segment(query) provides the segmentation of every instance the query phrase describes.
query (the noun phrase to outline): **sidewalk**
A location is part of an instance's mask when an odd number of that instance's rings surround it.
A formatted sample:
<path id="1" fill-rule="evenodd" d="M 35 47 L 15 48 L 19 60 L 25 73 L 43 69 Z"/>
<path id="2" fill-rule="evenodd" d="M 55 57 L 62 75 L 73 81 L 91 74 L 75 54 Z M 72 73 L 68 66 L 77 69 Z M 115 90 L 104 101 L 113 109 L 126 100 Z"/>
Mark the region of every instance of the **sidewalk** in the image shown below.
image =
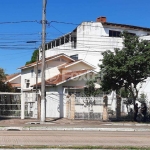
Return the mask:
<path id="1" fill-rule="evenodd" d="M 72 120 L 63 118 L 59 119 L 54 119 L 50 118 L 45 121 L 47 122 L 41 123 L 40 120 L 34 119 L 23 119 L 25 120 L 17 119 L 1 119 L 0 117 L 0 130 L 19 130 L 23 131 L 28 130 L 65 130 L 63 131 L 71 130 L 92 131 L 150 131 L 150 124 L 148 123 L 127 122 L 106 122 L 98 121 L 80 120 Z"/>

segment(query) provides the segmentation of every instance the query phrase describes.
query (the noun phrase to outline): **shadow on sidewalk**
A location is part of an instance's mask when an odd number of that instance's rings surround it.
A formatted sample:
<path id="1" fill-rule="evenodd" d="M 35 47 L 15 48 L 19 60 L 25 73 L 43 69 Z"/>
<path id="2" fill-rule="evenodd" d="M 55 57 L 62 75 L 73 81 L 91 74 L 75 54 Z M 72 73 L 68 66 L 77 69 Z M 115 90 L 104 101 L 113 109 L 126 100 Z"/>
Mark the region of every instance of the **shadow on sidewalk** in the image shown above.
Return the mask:
<path id="1" fill-rule="evenodd" d="M 51 122 L 58 121 L 63 119 L 65 118 L 60 117 L 62 118 L 46 118 L 46 122 Z"/>
<path id="2" fill-rule="evenodd" d="M 0 121 L 7 120 L 13 119 L 9 117 L 0 117 Z M 17 119 L 16 117 L 15 119 Z"/>

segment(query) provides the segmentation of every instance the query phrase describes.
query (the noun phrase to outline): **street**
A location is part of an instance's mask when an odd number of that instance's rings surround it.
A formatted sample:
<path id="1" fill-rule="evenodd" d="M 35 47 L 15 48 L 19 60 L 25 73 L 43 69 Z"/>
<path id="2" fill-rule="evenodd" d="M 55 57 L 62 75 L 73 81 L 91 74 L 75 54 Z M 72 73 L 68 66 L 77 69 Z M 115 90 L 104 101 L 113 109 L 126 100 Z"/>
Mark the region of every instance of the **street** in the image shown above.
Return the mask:
<path id="1" fill-rule="evenodd" d="M 0 134 L 0 145 L 49 145 L 54 146 L 58 145 L 63 146 L 80 146 L 87 145 L 94 146 L 98 145 L 103 146 L 150 146 L 150 141 L 149 143 L 150 136 L 150 132 L 110 132 L 90 131 L 1 131 Z"/>

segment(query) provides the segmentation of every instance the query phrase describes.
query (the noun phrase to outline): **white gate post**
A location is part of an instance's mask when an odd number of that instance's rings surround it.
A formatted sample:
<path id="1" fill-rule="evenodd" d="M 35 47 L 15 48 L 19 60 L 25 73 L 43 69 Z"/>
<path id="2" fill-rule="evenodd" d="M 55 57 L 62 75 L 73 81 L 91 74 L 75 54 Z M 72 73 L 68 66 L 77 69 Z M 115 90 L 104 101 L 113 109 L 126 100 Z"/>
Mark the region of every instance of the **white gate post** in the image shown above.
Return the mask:
<path id="1" fill-rule="evenodd" d="M 21 92 L 21 119 L 25 119 L 25 97 L 23 92 Z"/>

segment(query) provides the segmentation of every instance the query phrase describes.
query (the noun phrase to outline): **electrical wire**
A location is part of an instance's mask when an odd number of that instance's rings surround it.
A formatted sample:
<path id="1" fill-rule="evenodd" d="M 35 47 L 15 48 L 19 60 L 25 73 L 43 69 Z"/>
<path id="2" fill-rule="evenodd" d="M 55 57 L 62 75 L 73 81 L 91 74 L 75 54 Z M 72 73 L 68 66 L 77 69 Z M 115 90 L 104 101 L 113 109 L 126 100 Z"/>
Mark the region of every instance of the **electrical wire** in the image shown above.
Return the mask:
<path id="1" fill-rule="evenodd" d="M 40 23 L 40 21 L 35 20 L 33 21 L 14 21 L 4 22 L 0 22 L 0 24 L 10 24 L 23 23 L 34 23 L 32 22 Z"/>
<path id="2" fill-rule="evenodd" d="M 85 21 L 79 24 L 79 23 L 66 22 L 60 21 L 56 21 L 54 20 L 49 22 L 46 24 L 51 25 L 51 23 L 65 24 L 79 26 L 80 25 L 84 26 L 93 27 L 103 28 L 105 27 L 96 26 L 86 25 L 82 24 L 85 22 L 86 23 L 96 23 L 94 24 L 98 23 L 102 23 L 100 22 L 95 22 L 89 21 Z M 140 29 L 135 29 L 136 27 L 139 28 L 144 28 L 150 30 L 150 28 L 143 27 L 137 26 L 133 26 L 134 31 L 135 30 L 139 30 Z M 132 25 L 122 24 L 122 25 L 131 27 L 132 29 Z M 121 25 L 116 23 L 115 23 L 111 23 L 119 26 Z M 113 29 L 117 29 L 118 31 L 118 28 L 112 27 Z M 106 27 L 104 28 L 109 28 L 110 30 L 110 27 Z M 107 26 L 109 25 L 104 25 Z M 121 27 L 124 28 L 126 27 Z"/>
<path id="3" fill-rule="evenodd" d="M 14 53 L 4 54 L 6 55 L 1 54 L 0 57 L 7 56 L 12 55 L 10 56 L 14 55 L 16 56 L 16 55 L 20 54 L 29 53 L 29 51 L 27 49 L 26 51 L 18 53 Z"/>

